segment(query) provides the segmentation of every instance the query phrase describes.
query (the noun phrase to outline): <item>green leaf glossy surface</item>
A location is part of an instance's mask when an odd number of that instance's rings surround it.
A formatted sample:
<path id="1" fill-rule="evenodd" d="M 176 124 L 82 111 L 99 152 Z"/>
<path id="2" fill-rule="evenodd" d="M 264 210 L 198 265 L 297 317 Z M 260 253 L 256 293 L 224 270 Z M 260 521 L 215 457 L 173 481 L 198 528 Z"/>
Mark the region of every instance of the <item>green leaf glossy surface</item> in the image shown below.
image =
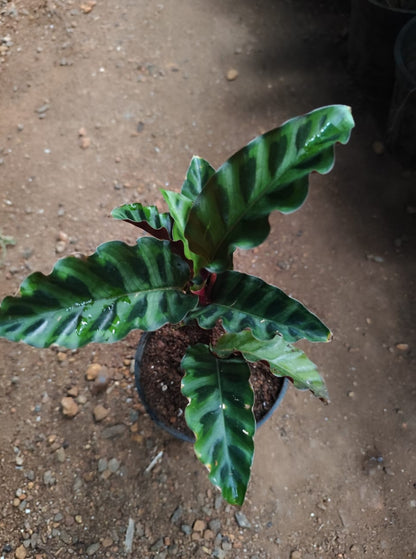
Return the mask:
<path id="1" fill-rule="evenodd" d="M 206 306 L 199 306 L 192 311 L 191 317 L 196 319 L 201 327 L 208 329 L 213 328 L 217 320 L 221 319 L 224 329 L 229 332 L 238 332 L 247 328 L 251 329 L 256 337 L 260 339 L 270 339 L 278 332 L 284 337 L 286 341 L 293 342 L 303 338 L 313 342 L 327 342 L 331 335 L 329 330 L 318 317 L 309 311 L 306 307 L 296 300 L 290 297 L 277 287 L 268 284 L 259 278 L 235 271 L 227 271 L 217 275 L 216 280 L 209 293 L 211 303 Z"/>
<path id="2" fill-rule="evenodd" d="M 189 280 L 189 268 L 181 258 L 171 252 L 169 242 L 146 237 L 138 240 L 137 245 L 130 246 L 118 241 L 106 243 L 98 247 L 93 255 L 82 258 L 68 257 L 58 261 L 50 275 L 46 276 L 40 273 L 31 274 L 21 285 L 19 297 L 6 297 L 0 308 L 0 336 L 15 341 L 21 341 L 37 347 L 45 347 L 55 344 L 71 348 L 79 347 L 91 342 L 112 342 L 122 339 L 131 329 L 154 330 L 168 322 L 177 323 L 197 304 L 198 297 L 184 293 L 183 289 Z"/>
<path id="3" fill-rule="evenodd" d="M 201 257 L 190 249 L 188 241 L 184 234 L 186 223 L 194 200 L 210 177 L 216 172 L 208 162 L 198 156 L 194 156 L 188 168 L 185 179 L 180 193 L 167 190 L 161 190 L 174 222 L 172 234 L 172 238 L 176 241 L 182 241 L 184 248 L 184 256 L 193 263 L 195 271 L 199 270 L 202 265 L 202 261 Z"/>
<path id="4" fill-rule="evenodd" d="M 254 451 L 253 437 L 255 430 L 255 421 L 252 409 L 254 397 L 249 381 L 250 371 L 246 362 L 241 359 L 217 359 L 209 350 L 208 345 L 198 344 L 189 348 L 181 363 L 185 373 L 182 383 L 182 391 L 189 401 L 185 414 L 186 422 L 197 438 L 194 446 L 197 457 L 208 468 L 210 481 L 221 489 L 223 496 L 229 503 L 239 505 L 243 503 L 250 475 Z"/>
<path id="5" fill-rule="evenodd" d="M 292 380 L 295 387 L 299 389 L 308 389 L 316 396 L 326 401 L 329 399 L 326 386 L 315 365 L 301 350 L 286 342 L 280 335 L 268 341 L 258 341 L 249 330 L 235 334 L 224 334 L 217 342 L 213 349 L 219 357 L 227 357 L 236 351 L 240 352 L 247 361 L 254 362 L 264 360 L 268 362 L 273 373 L 277 376 L 288 377 Z"/>
<path id="6" fill-rule="evenodd" d="M 198 156 L 193 156 L 193 157 L 187 171 L 185 180 L 182 186 L 181 194 L 187 197 L 188 199 L 193 201 L 200 193 L 205 185 L 215 172 L 215 169 L 204 159 Z"/>
<path id="7" fill-rule="evenodd" d="M 269 232 L 268 216 L 274 209 L 286 213 L 297 210 L 305 199 L 308 191 L 308 175 L 313 171 L 328 173 L 334 164 L 334 146 L 336 142 L 347 143 L 354 124 L 349 107 L 339 105 L 322 108 L 288 121 L 280 127 L 256 138 L 224 163 L 210 178 L 194 201 L 184 232 L 192 251 L 201 255 L 205 266 L 212 271 L 223 271 L 229 266 L 230 256 L 236 247 L 249 248 L 256 246 L 265 240 Z"/>
<path id="8" fill-rule="evenodd" d="M 132 203 L 123 205 L 112 210 L 111 214 L 113 218 L 131 223 L 151 234 L 157 238 L 167 240 L 171 238 L 172 220 L 169 213 L 160 213 L 156 206 L 144 206 L 139 203 Z"/>

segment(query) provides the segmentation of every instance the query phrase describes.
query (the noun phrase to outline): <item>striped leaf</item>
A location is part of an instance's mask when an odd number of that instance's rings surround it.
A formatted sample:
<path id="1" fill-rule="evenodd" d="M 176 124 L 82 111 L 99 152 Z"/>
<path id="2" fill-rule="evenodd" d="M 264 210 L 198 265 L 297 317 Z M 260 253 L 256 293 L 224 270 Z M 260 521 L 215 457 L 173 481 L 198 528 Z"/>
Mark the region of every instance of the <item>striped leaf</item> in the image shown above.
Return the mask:
<path id="1" fill-rule="evenodd" d="M 202 260 L 199 255 L 190 250 L 188 241 L 184 234 L 184 230 L 193 201 L 201 191 L 204 185 L 215 172 L 215 171 L 208 162 L 195 155 L 192 159 L 187 171 L 185 180 L 182 186 L 181 193 L 167 190 L 161 190 L 167 204 L 174 223 L 172 236 L 175 241 L 182 241 L 184 248 L 184 256 L 193 263 L 195 272 L 202 267 Z"/>
<path id="2" fill-rule="evenodd" d="M 114 209 L 111 213 L 112 217 L 133 224 L 151 234 L 156 238 L 169 240 L 171 239 L 172 221 L 169 213 L 160 213 L 156 206 L 144 206 L 139 203 L 134 203 L 130 204 L 126 204 Z"/>
<path id="3" fill-rule="evenodd" d="M 192 159 L 187 172 L 185 180 L 182 186 L 181 193 L 189 199 L 193 201 L 200 193 L 204 186 L 215 172 L 215 170 L 207 161 L 200 157 L 194 156 Z"/>
<path id="4" fill-rule="evenodd" d="M 221 319 L 225 331 L 236 333 L 249 327 L 257 338 L 265 340 L 274 337 L 277 332 L 281 334 L 286 341 L 293 342 L 303 338 L 313 342 L 327 342 L 332 334 L 318 317 L 313 314 L 301 303 L 287 295 L 279 288 L 269 285 L 259 278 L 235 271 L 227 271 L 217 275 L 216 280 L 209 293 L 210 305 L 195 308 L 191 313 L 191 317 L 196 319 L 201 327 L 208 329 L 213 328 L 216 322 Z"/>
<path id="5" fill-rule="evenodd" d="M 189 279 L 189 268 L 181 258 L 171 252 L 169 242 L 145 237 L 138 240 L 136 247 L 115 241 L 100 245 L 94 254 L 83 259 L 68 257 L 57 262 L 51 274 L 47 276 L 39 273 L 32 274 L 21 284 L 21 297 L 6 297 L 0 308 L 0 336 L 16 341 L 21 341 L 37 347 L 45 347 L 56 344 L 70 348 L 79 347 L 91 342 L 112 342 L 122 339 L 131 329 L 154 330 L 168 322 L 177 323 L 197 304 L 197 297 L 182 292 Z"/>
<path id="6" fill-rule="evenodd" d="M 308 191 L 308 175 L 313 171 L 325 173 L 330 171 L 334 163 L 334 146 L 336 142 L 347 143 L 353 123 L 350 108 L 340 105 L 335 105 L 318 109 L 308 114 L 290 120 L 280 127 L 256 138 L 222 165 L 208 181 L 193 203 L 185 229 L 185 235 L 189 242 L 190 249 L 203 257 L 204 265 L 212 271 L 222 271 L 228 268 L 231 255 L 235 247 L 250 248 L 258 245 L 265 240 L 269 232 L 268 216 L 274 209 L 286 213 L 297 210 L 305 199 Z"/>
<path id="7" fill-rule="evenodd" d="M 254 451 L 253 437 L 255 430 L 255 421 L 252 409 L 254 397 L 249 381 L 250 371 L 246 362 L 241 359 L 217 359 L 210 351 L 208 345 L 198 344 L 189 348 L 181 363 L 185 373 L 182 383 L 182 391 L 189 401 L 185 414 L 186 422 L 195 435 L 195 452 L 199 460 L 208 468 L 210 481 L 221 489 L 223 496 L 229 503 L 239 505 L 243 503 L 249 479 Z"/>
<path id="8" fill-rule="evenodd" d="M 292 380 L 295 387 L 299 389 L 308 389 L 316 396 L 326 401 L 329 399 L 326 386 L 315 365 L 301 350 L 285 342 L 281 336 L 276 336 L 267 342 L 257 340 L 250 331 L 246 330 L 236 334 L 224 334 L 217 342 L 214 349 L 216 355 L 222 358 L 227 357 L 236 351 L 240 351 L 247 361 L 254 362 L 264 360 L 268 362 L 273 373 L 280 377 L 288 377 Z"/>

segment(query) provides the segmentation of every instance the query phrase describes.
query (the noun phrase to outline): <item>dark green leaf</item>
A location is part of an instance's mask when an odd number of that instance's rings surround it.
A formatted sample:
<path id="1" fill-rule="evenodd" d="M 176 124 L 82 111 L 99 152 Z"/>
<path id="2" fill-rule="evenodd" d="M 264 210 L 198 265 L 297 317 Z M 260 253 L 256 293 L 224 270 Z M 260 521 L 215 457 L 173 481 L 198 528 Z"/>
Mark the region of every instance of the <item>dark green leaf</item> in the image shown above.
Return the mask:
<path id="1" fill-rule="evenodd" d="M 200 157 L 194 156 L 192 159 L 186 174 L 186 178 L 182 186 L 181 193 L 189 199 L 193 201 L 199 194 L 204 186 L 215 172 L 215 170 L 207 161 Z"/>
<path id="2" fill-rule="evenodd" d="M 215 353 L 220 357 L 227 357 L 235 351 L 240 351 L 247 361 L 254 362 L 264 360 L 268 362 L 273 373 L 277 376 L 289 377 L 293 382 L 294 386 L 299 389 L 308 389 L 316 396 L 324 400 L 328 400 L 328 394 L 326 386 L 315 365 L 301 350 L 286 342 L 279 335 L 268 341 L 260 341 L 255 338 L 250 331 L 246 330 L 237 334 L 224 334 L 217 342 L 214 348 Z"/>
<path id="3" fill-rule="evenodd" d="M 110 242 L 99 246 L 93 255 L 83 258 L 68 257 L 58 261 L 49 277 L 39 273 L 31 274 L 21 285 L 21 297 L 6 297 L 0 308 L 0 336 L 16 341 L 21 341 L 39 347 L 46 347 L 54 343 L 71 348 L 79 347 L 91 342 L 113 342 L 123 338 L 131 329 L 156 330 L 167 322 L 178 323 L 197 303 L 197 297 L 182 292 L 189 279 L 189 267 L 181 258 L 171 252 L 169 242 L 145 237 L 138 240 L 137 246 L 130 246 L 120 242 Z"/>
<path id="4" fill-rule="evenodd" d="M 329 340 L 331 333 L 318 317 L 312 313 L 301 303 L 285 294 L 282 290 L 266 283 L 259 278 L 235 271 L 227 271 L 217 275 L 216 280 L 211 289 L 209 295 L 211 303 L 206 306 L 196 308 L 191 314 L 204 329 L 213 328 L 217 320 L 221 319 L 225 330 L 229 332 L 238 332 L 246 328 L 250 328 L 258 339 L 271 339 L 278 331 L 287 341 L 292 342 L 304 338 L 312 342 L 325 342 Z"/>
<path id="5" fill-rule="evenodd" d="M 182 391 L 189 401 L 185 414 L 187 424 L 196 436 L 195 451 L 198 458 L 208 469 L 211 482 L 220 488 L 225 499 L 230 503 L 239 505 L 243 503 L 249 479 L 254 451 L 253 437 L 255 430 L 255 421 L 252 409 L 254 397 L 249 381 L 250 371 L 246 362 L 241 359 L 218 359 L 210 353 L 208 346 L 200 344 L 189 348 L 181 363 L 185 373 L 183 378 Z"/>
<path id="6" fill-rule="evenodd" d="M 336 105 L 318 109 L 308 114 L 292 119 L 280 127 L 256 138 L 224 163 L 208 181 L 193 203 L 184 232 L 191 250 L 203 258 L 204 265 L 212 271 L 223 271 L 229 266 L 230 256 L 236 247 L 250 248 L 262 243 L 269 233 L 268 215 L 275 209 L 286 213 L 298 209 L 305 199 L 308 191 L 308 175 L 313 171 L 325 173 L 330 171 L 334 163 L 334 146 L 336 142 L 347 143 L 354 123 L 349 108 L 341 105 Z"/>
<path id="7" fill-rule="evenodd" d="M 151 234 L 157 238 L 171 240 L 172 220 L 168 213 L 160 213 L 156 206 L 144 206 L 139 203 L 131 203 L 114 209 L 111 213 L 112 217 L 116 219 L 123 220 L 140 228 Z"/>

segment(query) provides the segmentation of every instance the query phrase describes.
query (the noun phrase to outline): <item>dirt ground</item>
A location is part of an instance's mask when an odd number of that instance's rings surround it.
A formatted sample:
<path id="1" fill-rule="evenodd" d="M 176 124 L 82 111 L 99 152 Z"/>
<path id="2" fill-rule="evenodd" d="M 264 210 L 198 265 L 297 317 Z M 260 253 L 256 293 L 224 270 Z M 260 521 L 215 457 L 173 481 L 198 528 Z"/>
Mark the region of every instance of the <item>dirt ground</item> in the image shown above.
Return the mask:
<path id="1" fill-rule="evenodd" d="M 238 267 L 286 290 L 319 314 L 335 333 L 332 344 L 308 346 L 307 351 L 323 372 L 332 398 L 329 406 L 291 388 L 273 418 L 257 432 L 252 480 L 241 511 L 225 504 L 209 482 L 190 445 L 175 440 L 155 427 L 139 404 L 130 367 L 139 335 L 137 331 L 113 346 L 95 345 L 77 351 L 39 350 L 2 341 L 0 347 L 0 558 L 37 558 L 206 557 L 264 559 L 373 558 L 400 559 L 416 556 L 415 276 L 415 174 L 405 171 L 376 143 L 384 138 L 371 106 L 347 73 L 348 1 L 127 0 L 111 2 L 103 0 L 0 0 L 0 217 L 1 240 L 0 297 L 13 293 L 30 271 L 49 272 L 56 258 L 76 252 L 91 253 L 99 243 L 115 238 L 134 243 L 136 229 L 108 217 L 112 208 L 125 202 L 162 203 L 159 187 L 179 188 L 192 154 L 198 154 L 217 166 L 257 134 L 316 107 L 337 102 L 351 105 L 357 124 L 349 145 L 337 147 L 337 162 L 332 174 L 312 176 L 310 196 L 301 211 L 289 216 L 272 215 L 272 235 L 261 248 L 238 255 Z M 106 365 L 110 380 L 100 385 L 85 376 L 90 364 Z M 63 417 L 61 400 L 71 395 L 79 407 L 74 418 Z"/>

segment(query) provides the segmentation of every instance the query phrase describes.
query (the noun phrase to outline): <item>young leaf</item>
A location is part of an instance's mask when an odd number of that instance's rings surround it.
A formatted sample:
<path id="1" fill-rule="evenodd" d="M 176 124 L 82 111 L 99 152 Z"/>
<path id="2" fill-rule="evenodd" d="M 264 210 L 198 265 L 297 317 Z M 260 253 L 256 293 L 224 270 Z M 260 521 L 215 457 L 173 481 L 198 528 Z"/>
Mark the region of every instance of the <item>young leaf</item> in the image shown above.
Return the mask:
<path id="1" fill-rule="evenodd" d="M 326 401 L 329 399 L 326 386 L 315 365 L 301 350 L 285 342 L 279 335 L 266 342 L 257 340 L 250 331 L 246 330 L 236 334 L 224 334 L 217 342 L 213 350 L 219 357 L 225 358 L 236 351 L 240 351 L 246 360 L 252 362 L 264 360 L 268 362 L 273 373 L 277 376 L 289 377 L 293 382 L 294 386 L 299 389 L 308 389 L 316 396 Z"/>
<path id="2" fill-rule="evenodd" d="M 199 255 L 190 250 L 188 241 L 184 234 L 184 230 L 193 201 L 200 192 L 207 181 L 215 172 L 209 163 L 200 157 L 194 156 L 188 168 L 185 180 L 182 186 L 181 193 L 167 190 L 161 190 L 174 222 L 172 236 L 175 241 L 181 241 L 183 245 L 185 257 L 192 262 L 195 271 L 199 270 L 202 266 L 202 262 Z"/>
<path id="3" fill-rule="evenodd" d="M 280 127 L 256 138 L 224 163 L 208 181 L 194 201 L 184 232 L 191 250 L 203 257 L 205 267 L 216 272 L 227 269 L 230 256 L 236 247 L 249 248 L 256 246 L 265 240 L 269 232 L 268 216 L 274 209 L 286 213 L 298 209 L 305 199 L 308 191 L 308 175 L 313 171 L 328 173 L 334 164 L 334 146 L 336 142 L 347 143 L 354 123 L 348 106 L 335 105 L 322 108 L 288 121 Z"/>
<path id="4" fill-rule="evenodd" d="M 277 287 L 268 284 L 259 278 L 235 271 L 227 271 L 217 275 L 209 293 L 210 304 L 206 306 L 198 306 L 191 313 L 191 317 L 196 319 L 201 327 L 206 329 L 213 328 L 217 320 L 221 319 L 224 329 L 229 332 L 238 332 L 250 327 L 256 337 L 263 340 L 270 339 L 278 332 L 282 335 L 285 340 L 291 342 L 304 338 L 312 342 L 326 342 L 330 339 L 331 333 L 318 317 L 312 313 L 301 303 L 287 295 Z"/>
<path id="5" fill-rule="evenodd" d="M 202 158 L 194 155 L 187 171 L 185 180 L 182 186 L 181 193 L 182 194 L 192 201 L 199 195 L 204 186 L 215 172 L 215 170 L 207 161 Z"/>
<path id="6" fill-rule="evenodd" d="M 254 397 L 249 381 L 250 371 L 246 362 L 241 359 L 217 359 L 209 350 L 209 346 L 198 344 L 189 348 L 181 363 L 185 373 L 182 383 L 182 393 L 190 400 L 185 412 L 186 423 L 196 435 L 195 452 L 200 461 L 208 468 L 210 481 L 221 489 L 223 496 L 229 503 L 239 505 L 243 503 L 249 479 L 254 451 L 253 437 L 255 430 L 255 421 L 252 409 Z"/>
<path id="7" fill-rule="evenodd" d="M 177 323 L 197 304 L 198 297 L 183 293 L 183 288 L 189 280 L 189 267 L 181 258 L 171 252 L 169 242 L 146 237 L 139 239 L 135 247 L 117 241 L 106 243 L 98 247 L 94 254 L 83 259 L 68 257 L 58 261 L 50 275 L 46 276 L 40 273 L 31 274 L 21 285 L 21 297 L 6 297 L 0 308 L 0 336 L 15 341 L 21 341 L 37 347 L 45 347 L 56 344 L 70 348 L 79 347 L 91 342 L 112 342 L 122 339 L 131 329 L 154 330 L 168 322 Z"/>
<path id="8" fill-rule="evenodd" d="M 157 206 L 144 206 L 139 203 L 134 203 L 130 204 L 126 204 L 112 210 L 111 214 L 113 218 L 125 221 L 138 227 L 153 235 L 154 237 L 167 240 L 171 239 L 172 224 L 172 220 L 169 213 L 159 213 Z"/>

